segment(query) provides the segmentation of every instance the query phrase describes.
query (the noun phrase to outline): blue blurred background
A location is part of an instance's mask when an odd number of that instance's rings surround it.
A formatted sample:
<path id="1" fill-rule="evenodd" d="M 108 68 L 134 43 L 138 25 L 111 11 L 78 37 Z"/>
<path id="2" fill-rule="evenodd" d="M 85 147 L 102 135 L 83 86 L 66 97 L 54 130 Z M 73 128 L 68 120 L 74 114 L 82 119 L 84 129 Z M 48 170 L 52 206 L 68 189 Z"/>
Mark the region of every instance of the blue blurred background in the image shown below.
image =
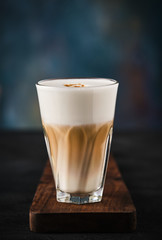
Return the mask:
<path id="1" fill-rule="evenodd" d="M 106 0 L 59 0 L 1 0 L 0 7 L 1 31 L 0 46 L 1 52 L 0 69 L 0 129 L 33 129 L 40 128 L 41 124 L 35 85 L 38 80 L 48 78 L 77 77 L 107 77 L 117 79 L 120 84 L 117 102 L 115 121 L 115 126 L 117 130 L 133 129 L 137 130 L 146 129 L 157 129 L 161 128 L 162 113 L 162 95 L 161 46 L 162 39 L 161 34 L 161 5 L 160 1 L 155 1 Z"/>

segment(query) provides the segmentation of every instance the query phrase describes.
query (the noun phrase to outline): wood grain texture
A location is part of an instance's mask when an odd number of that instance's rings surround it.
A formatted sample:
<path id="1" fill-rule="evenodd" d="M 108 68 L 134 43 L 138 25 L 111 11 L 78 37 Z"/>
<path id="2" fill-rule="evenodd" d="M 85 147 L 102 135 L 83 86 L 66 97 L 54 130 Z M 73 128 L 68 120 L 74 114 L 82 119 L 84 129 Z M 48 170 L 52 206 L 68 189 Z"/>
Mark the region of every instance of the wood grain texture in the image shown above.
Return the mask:
<path id="1" fill-rule="evenodd" d="M 48 161 L 35 194 L 30 210 L 29 214 L 29 218 L 30 230 L 36 232 L 130 232 L 136 230 L 136 210 L 128 190 L 122 178 L 119 170 L 115 161 L 111 155 L 105 184 L 104 192 L 102 201 L 99 203 L 95 203 L 80 205 L 71 204 L 65 203 L 61 203 L 56 201 L 56 192 L 50 165 Z"/>

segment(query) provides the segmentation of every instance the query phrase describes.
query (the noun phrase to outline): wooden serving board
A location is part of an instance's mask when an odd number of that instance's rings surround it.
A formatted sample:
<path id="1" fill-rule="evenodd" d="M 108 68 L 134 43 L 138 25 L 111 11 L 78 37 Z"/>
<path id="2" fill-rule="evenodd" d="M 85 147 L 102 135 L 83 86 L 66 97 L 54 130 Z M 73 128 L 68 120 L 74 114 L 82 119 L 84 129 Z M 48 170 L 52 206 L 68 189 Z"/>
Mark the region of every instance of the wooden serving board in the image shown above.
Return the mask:
<path id="1" fill-rule="evenodd" d="M 30 210 L 29 214 L 30 230 L 36 232 L 128 232 L 136 230 L 136 210 L 130 195 L 126 186 L 122 178 L 116 163 L 112 155 L 110 158 L 107 176 L 106 178 L 104 192 L 102 201 L 99 203 L 95 203 L 80 205 L 71 204 L 67 203 L 61 203 L 56 201 L 56 191 L 50 165 L 48 160 L 39 184 L 36 191 Z"/>

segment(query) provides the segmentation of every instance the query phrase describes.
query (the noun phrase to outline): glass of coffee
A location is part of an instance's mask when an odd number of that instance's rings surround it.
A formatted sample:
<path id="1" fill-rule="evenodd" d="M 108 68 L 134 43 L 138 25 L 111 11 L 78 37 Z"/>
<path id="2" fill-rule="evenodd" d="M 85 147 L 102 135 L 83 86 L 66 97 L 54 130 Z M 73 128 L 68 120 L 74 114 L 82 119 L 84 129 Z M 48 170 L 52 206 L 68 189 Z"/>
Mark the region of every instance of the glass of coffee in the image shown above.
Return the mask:
<path id="1" fill-rule="evenodd" d="M 112 137 L 114 116 L 116 102 L 117 90 L 119 85 L 117 81 L 111 79 L 99 78 L 79 78 L 75 79 L 49 79 L 39 81 L 36 85 L 38 96 L 42 122 L 47 149 L 54 178 L 57 195 L 57 201 L 62 202 L 80 204 L 99 202 L 103 199 L 102 198 L 107 168 Z"/>

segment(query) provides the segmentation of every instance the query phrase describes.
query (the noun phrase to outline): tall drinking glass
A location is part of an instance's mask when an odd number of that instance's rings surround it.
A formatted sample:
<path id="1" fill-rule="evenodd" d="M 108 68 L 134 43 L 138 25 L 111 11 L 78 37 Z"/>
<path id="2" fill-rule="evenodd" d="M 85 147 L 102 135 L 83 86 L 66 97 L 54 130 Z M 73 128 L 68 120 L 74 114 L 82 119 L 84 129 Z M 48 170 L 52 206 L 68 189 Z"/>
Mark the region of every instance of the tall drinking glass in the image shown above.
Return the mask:
<path id="1" fill-rule="evenodd" d="M 57 201 L 62 202 L 80 204 L 98 202 L 100 202 L 102 198 L 107 167 L 108 165 L 109 155 L 112 137 L 114 116 L 118 85 L 117 81 L 110 79 L 95 78 L 91 79 L 78 78 L 78 79 L 49 79 L 40 81 L 36 84 L 43 127 L 46 145 L 54 178 L 57 195 Z"/>

